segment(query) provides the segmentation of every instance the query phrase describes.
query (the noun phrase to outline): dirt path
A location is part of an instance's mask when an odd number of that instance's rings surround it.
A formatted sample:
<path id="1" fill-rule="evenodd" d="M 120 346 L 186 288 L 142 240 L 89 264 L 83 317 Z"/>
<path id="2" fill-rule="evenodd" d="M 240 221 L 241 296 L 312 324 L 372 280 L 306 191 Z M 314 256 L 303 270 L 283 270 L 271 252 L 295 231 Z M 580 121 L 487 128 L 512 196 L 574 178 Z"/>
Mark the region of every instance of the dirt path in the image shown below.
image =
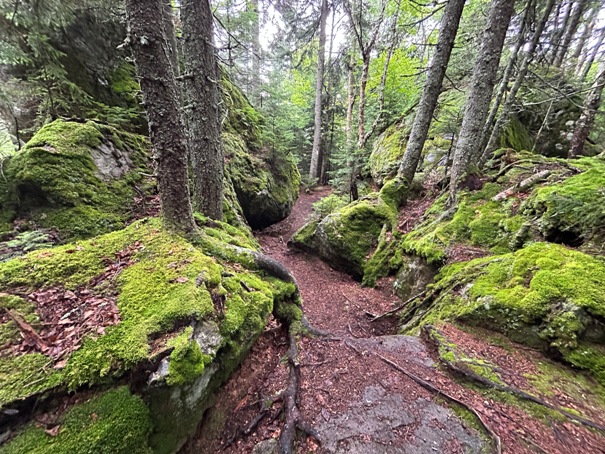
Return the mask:
<path id="1" fill-rule="evenodd" d="M 574 446 L 581 446 L 581 452 L 603 453 L 603 437 L 568 422 L 551 422 L 547 425 L 515 407 L 492 399 L 476 391 L 470 391 L 437 369 L 426 346 L 416 337 L 394 335 L 394 326 L 373 324 L 367 314 L 377 314 L 389 310 L 398 300 L 391 292 L 391 283 L 385 280 L 375 289 L 363 288 L 346 274 L 334 270 L 314 256 L 289 250 L 286 244 L 289 238 L 310 217 L 312 203 L 330 193 L 326 187 L 310 194 L 302 194 L 288 219 L 260 233 L 258 237 L 265 253 L 283 263 L 296 277 L 303 297 L 305 314 L 313 325 L 343 339 L 339 341 L 306 338 L 301 341 L 301 371 L 300 408 L 307 421 L 319 432 L 323 443 L 320 447 L 311 437 L 300 441 L 297 452 L 356 453 L 362 454 L 399 453 L 475 453 L 492 451 L 491 441 L 484 434 L 464 423 L 444 401 L 380 359 L 380 355 L 400 365 L 406 370 L 475 408 L 501 438 L 506 452 L 517 453 L 533 452 L 566 453 Z M 279 416 L 280 402 L 276 400 L 264 413 L 262 405 L 286 387 L 287 368 L 283 360 L 287 345 L 284 334 L 272 321 L 241 367 L 221 390 L 214 408 L 209 412 L 195 439 L 186 447 L 185 452 L 208 453 L 272 453 L 281 428 Z M 449 335 L 474 349 L 486 347 L 482 340 L 447 325 Z M 502 348 L 489 346 L 490 358 L 504 358 L 515 367 L 514 354 Z M 254 424 L 262 413 L 263 419 Z"/>

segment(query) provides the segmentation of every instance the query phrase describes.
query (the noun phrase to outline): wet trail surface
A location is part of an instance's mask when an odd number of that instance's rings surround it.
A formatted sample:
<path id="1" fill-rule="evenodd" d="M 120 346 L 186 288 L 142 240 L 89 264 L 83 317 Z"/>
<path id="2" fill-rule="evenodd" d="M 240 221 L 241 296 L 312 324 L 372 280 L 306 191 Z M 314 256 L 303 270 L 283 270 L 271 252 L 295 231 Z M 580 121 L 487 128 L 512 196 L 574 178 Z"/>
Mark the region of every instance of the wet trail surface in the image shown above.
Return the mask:
<path id="1" fill-rule="evenodd" d="M 364 288 L 346 274 L 334 270 L 321 260 L 309 254 L 288 249 L 287 240 L 312 215 L 312 203 L 329 194 L 329 188 L 321 188 L 310 194 L 301 194 L 290 216 L 284 221 L 257 234 L 265 254 L 279 261 L 290 270 L 297 280 L 303 298 L 304 312 L 312 325 L 335 336 L 338 340 L 303 338 L 300 343 L 301 380 L 299 407 L 307 422 L 317 430 L 322 440 L 321 446 L 312 437 L 300 438 L 295 452 L 357 453 L 361 454 L 402 453 L 468 453 L 491 452 L 490 439 L 464 423 L 442 399 L 384 361 L 388 359 L 412 374 L 479 410 L 482 416 L 489 416 L 490 424 L 501 437 L 507 452 L 568 452 L 569 444 L 558 441 L 559 433 L 515 407 L 485 399 L 482 394 L 467 389 L 438 370 L 426 345 L 417 337 L 395 335 L 394 320 L 378 323 L 371 322 L 371 314 L 382 314 L 401 302 L 391 291 L 392 282 L 385 280 L 375 288 Z M 282 401 L 273 398 L 287 387 L 288 369 L 284 359 L 287 348 L 286 336 L 276 322 L 272 320 L 239 369 L 218 393 L 216 405 L 209 411 L 196 436 L 182 451 L 196 453 L 273 453 L 282 425 L 280 412 Z M 591 434 L 576 430 L 575 444 L 581 440 L 585 452 L 603 452 Z M 464 333 L 450 326 L 448 334 L 462 342 L 471 343 Z M 517 436 L 518 429 L 525 433 L 524 437 Z"/>

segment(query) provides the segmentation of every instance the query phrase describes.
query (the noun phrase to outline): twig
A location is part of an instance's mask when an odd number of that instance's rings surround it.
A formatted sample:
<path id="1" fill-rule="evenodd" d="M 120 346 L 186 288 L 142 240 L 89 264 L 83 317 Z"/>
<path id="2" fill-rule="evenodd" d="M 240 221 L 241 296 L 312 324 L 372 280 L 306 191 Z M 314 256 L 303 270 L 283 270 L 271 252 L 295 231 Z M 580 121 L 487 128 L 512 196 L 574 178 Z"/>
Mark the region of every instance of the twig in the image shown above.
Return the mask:
<path id="1" fill-rule="evenodd" d="M 382 318 L 389 316 L 398 312 L 403 309 L 406 305 L 418 298 L 423 296 L 426 294 L 426 290 L 422 291 L 422 292 L 415 295 L 404 302 L 400 305 L 395 308 L 384 313 L 373 317 L 373 318 L 369 321 L 374 322 Z"/>
<path id="2" fill-rule="evenodd" d="M 375 352 L 369 352 L 371 353 L 396 370 L 402 373 L 430 392 L 443 396 L 449 400 L 465 408 L 476 416 L 486 431 L 492 438 L 495 444 L 497 454 L 502 454 L 502 449 L 500 437 L 490 428 L 479 413 L 474 408 L 445 392 L 437 388 L 428 382 L 408 371 L 398 364 L 387 358 Z M 349 343 L 345 341 L 345 344 L 361 355 L 363 354 Z"/>
<path id="3" fill-rule="evenodd" d="M 454 372 L 490 388 L 511 394 L 521 399 L 526 400 L 545 407 L 557 412 L 578 423 L 605 433 L 605 426 L 562 409 L 520 389 L 495 382 L 472 371 L 467 370 L 448 360 L 440 356 L 439 358 L 440 362 L 453 372 Z M 422 331 L 428 341 L 439 347 L 441 343 L 435 334 L 445 338 L 437 329 L 430 325 L 426 325 L 422 327 Z"/>

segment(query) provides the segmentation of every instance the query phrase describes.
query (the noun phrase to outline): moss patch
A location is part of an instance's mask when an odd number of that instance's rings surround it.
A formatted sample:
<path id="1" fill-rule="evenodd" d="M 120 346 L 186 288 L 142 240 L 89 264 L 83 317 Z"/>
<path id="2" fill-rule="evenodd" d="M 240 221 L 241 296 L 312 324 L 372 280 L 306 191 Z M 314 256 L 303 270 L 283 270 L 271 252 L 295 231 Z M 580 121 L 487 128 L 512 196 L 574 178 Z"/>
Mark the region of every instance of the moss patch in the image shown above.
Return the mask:
<path id="1" fill-rule="evenodd" d="M 400 162 L 404 154 L 407 141 L 406 132 L 403 125 L 395 125 L 388 128 L 375 142 L 369 158 L 369 167 L 372 178 L 378 185 L 382 186 L 386 179 L 391 178 L 395 175 Z"/>
<path id="2" fill-rule="evenodd" d="M 128 210 L 132 205 L 134 194 L 133 186 L 143 178 L 138 171 L 146 166 L 148 143 L 142 136 L 118 131 L 114 128 L 89 121 L 85 123 L 56 120 L 38 131 L 21 152 L 8 159 L 4 167 L 4 173 L 8 182 L 0 196 L 1 211 L 7 213 L 2 221 L 10 222 L 17 216 L 28 218 L 36 226 L 58 229 L 65 238 L 80 238 L 92 236 L 122 227 L 129 216 Z M 121 176 L 117 178 L 110 177 L 109 169 L 100 170 L 95 163 L 95 155 L 99 163 L 112 161 L 112 153 L 121 154 L 121 164 L 129 168 L 123 172 L 116 169 Z"/>
<path id="3" fill-rule="evenodd" d="M 148 409 L 140 398 L 132 395 L 125 386 L 109 391 L 82 404 L 77 405 L 68 410 L 62 419 L 58 435 L 50 436 L 41 428 L 31 425 L 12 441 L 0 447 L 0 453 L 6 454 L 21 453 L 57 454 L 86 453 L 126 454 L 133 453 L 139 454 L 152 453 L 146 441 L 151 429 Z"/>
<path id="4" fill-rule="evenodd" d="M 600 259 L 555 244 L 535 243 L 517 252 L 450 265 L 442 269 L 436 280 L 427 308 L 414 314 L 405 314 L 407 330 L 421 323 L 433 323 L 439 320 L 454 319 L 483 326 L 506 334 L 516 341 L 557 351 L 568 361 L 578 367 L 588 369 L 601 383 L 605 383 L 605 372 L 602 349 L 605 338 L 603 323 L 605 316 L 605 298 L 602 289 L 605 284 L 605 263 Z"/>

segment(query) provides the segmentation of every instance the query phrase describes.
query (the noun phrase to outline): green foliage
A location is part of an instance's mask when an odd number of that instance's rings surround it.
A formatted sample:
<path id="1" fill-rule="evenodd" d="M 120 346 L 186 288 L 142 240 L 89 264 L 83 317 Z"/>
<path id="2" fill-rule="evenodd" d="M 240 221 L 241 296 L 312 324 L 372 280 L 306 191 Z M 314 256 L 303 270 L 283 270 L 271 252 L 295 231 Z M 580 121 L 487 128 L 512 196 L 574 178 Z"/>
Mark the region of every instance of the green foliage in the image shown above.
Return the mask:
<path id="1" fill-rule="evenodd" d="M 69 454 L 73 453 L 90 454 L 148 454 L 152 452 L 147 443 L 147 438 L 151 430 L 149 411 L 142 399 L 131 394 L 127 387 L 121 387 L 106 392 L 82 404 L 78 404 L 68 409 L 62 417 L 59 433 L 55 436 L 48 435 L 43 428 L 32 423 L 12 441 L 0 447 L 0 453 L 5 454 L 27 453 L 38 454 Z"/>
<path id="2" fill-rule="evenodd" d="M 318 218 L 322 219 L 328 215 L 346 206 L 349 202 L 347 197 L 333 193 L 312 204 L 314 213 Z"/>

